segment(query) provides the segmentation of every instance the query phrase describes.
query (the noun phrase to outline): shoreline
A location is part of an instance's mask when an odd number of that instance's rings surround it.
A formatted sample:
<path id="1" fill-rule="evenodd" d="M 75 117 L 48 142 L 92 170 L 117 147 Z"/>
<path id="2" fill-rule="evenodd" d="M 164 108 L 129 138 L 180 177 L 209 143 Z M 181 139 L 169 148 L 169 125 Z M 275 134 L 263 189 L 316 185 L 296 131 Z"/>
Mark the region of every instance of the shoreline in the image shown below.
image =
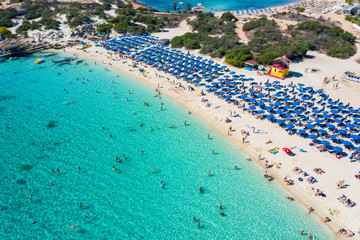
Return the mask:
<path id="1" fill-rule="evenodd" d="M 215 8 L 213 12 L 216 14 L 227 12 L 232 12 L 240 10 L 254 9 L 269 8 L 274 8 L 278 10 L 279 10 L 278 8 L 287 6 L 295 3 L 298 2 L 305 1 L 303 0 L 288 0 L 292 2 L 290 2 L 278 5 L 275 4 L 270 6 L 258 8 L 249 7 L 249 8 L 228 9 L 222 10 L 216 10 Z M 135 9 L 140 8 L 138 7 L 151 8 L 157 9 L 152 6 L 141 3 L 136 0 L 125 0 L 128 4 L 132 4 Z M 175 10 L 158 10 L 161 12 L 167 11 L 174 12 L 178 11 L 179 10 L 173 11 Z M 206 9 L 212 9 L 207 7 Z M 170 3 L 169 6 L 171 5 Z M 206 10 L 205 12 L 207 12 Z"/>
<path id="2" fill-rule="evenodd" d="M 258 149 L 255 146 L 251 147 L 253 139 L 251 139 L 250 144 L 239 143 L 241 138 L 236 136 L 238 134 L 227 135 L 228 127 L 219 114 L 213 113 L 217 111 L 209 107 L 209 111 L 202 111 L 201 107 L 199 107 L 197 103 L 193 104 L 191 97 L 199 99 L 201 97 L 195 96 L 200 92 L 200 88 L 196 88 L 196 91 L 192 92 L 184 90 L 174 89 L 172 85 L 164 78 L 156 78 L 151 77 L 151 73 L 154 71 L 160 74 L 168 75 L 151 68 L 147 68 L 150 73 L 148 77 L 141 76 L 141 73 L 137 71 L 129 71 L 124 68 L 127 64 L 125 65 L 119 61 L 113 61 L 105 56 L 93 55 L 94 47 L 91 47 L 89 52 L 84 52 L 69 48 L 66 49 L 66 53 L 75 54 L 82 58 L 95 61 L 103 60 L 106 67 L 111 62 L 111 66 L 122 73 L 135 78 L 147 84 L 152 87 L 156 88 L 158 83 L 161 85 L 160 91 L 187 109 L 196 114 L 211 127 L 221 134 L 231 142 L 242 152 L 251 157 L 251 159 L 261 166 L 265 170 L 275 177 L 276 182 L 279 183 L 281 187 L 294 196 L 296 200 L 308 208 L 311 206 L 317 210 L 313 213 L 323 222 L 324 217 L 330 217 L 325 208 L 315 201 L 309 196 L 303 193 L 301 188 L 286 185 L 281 179 L 287 174 L 280 170 L 276 169 L 265 169 L 263 165 L 264 160 L 258 160 L 259 153 L 267 159 L 271 161 L 271 158 L 267 158 L 264 149 Z M 333 235 L 337 237 L 336 233 L 344 224 L 335 219 L 325 225 L 335 234 Z M 249 114 L 240 111 L 241 116 Z M 209 94 L 206 97 L 210 99 L 210 97 L 216 97 Z M 175 81 L 185 83 L 181 79 Z M 227 108 L 234 108 L 228 104 L 227 104 Z M 126 59 L 126 61 L 131 61 L 130 59 Z M 265 126 L 264 129 L 268 130 Z"/>

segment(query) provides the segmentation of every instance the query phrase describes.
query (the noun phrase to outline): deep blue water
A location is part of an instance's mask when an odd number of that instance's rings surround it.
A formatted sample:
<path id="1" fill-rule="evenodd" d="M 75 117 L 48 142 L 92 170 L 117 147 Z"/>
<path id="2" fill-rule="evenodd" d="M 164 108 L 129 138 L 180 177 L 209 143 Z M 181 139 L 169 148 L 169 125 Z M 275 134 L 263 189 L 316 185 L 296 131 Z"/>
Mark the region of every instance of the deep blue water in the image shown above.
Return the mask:
<path id="1" fill-rule="evenodd" d="M 183 1 L 178 1 L 156 0 L 137 0 L 137 2 L 142 3 L 146 5 L 162 11 L 167 11 L 165 10 L 173 11 L 173 2 L 177 2 L 177 7 L 181 10 L 185 8 L 187 3 L 189 3 L 193 7 L 200 3 L 205 6 L 207 10 L 219 11 L 230 10 L 230 11 L 246 9 L 254 9 L 265 8 L 283 5 L 290 3 L 296 2 L 298 0 L 280 0 L 276 1 L 256 0 L 235 0 L 221 1 L 215 0 L 197 1 L 193 0 Z M 180 6 L 179 2 L 184 2 L 184 4 Z"/>
<path id="2" fill-rule="evenodd" d="M 306 208 L 298 203 L 287 200 L 288 193 L 273 182 L 269 183 L 262 176 L 262 169 L 254 163 L 247 161 L 245 156 L 221 135 L 206 125 L 195 115 L 188 115 L 186 109 L 164 96 L 160 99 L 154 97 L 155 91 L 140 81 L 114 71 L 106 72 L 100 64 L 78 59 L 69 65 L 51 63 L 50 58 L 57 60 L 66 57 L 61 54 L 52 56 L 48 53 L 40 53 L 30 57 L 0 63 L 0 220 L 0 239 L 249 239 L 306 239 L 299 234 L 301 228 L 320 239 L 334 239 L 333 233 L 314 216 L 306 214 Z M 38 65 L 33 63 L 38 55 L 47 61 Z M 220 215 L 219 204 L 223 204 L 224 217 Z M 191 220 L 195 216 L 202 228 Z M 123 162 L 115 162 L 115 156 L 119 156 Z M 201 185 L 205 191 L 199 195 L 198 190 Z M 160 181 L 165 182 L 165 188 L 161 187 Z M 80 230 L 70 229 L 71 224 Z M 207 134 L 212 136 L 212 140 L 207 140 Z M 210 154 L 213 148 L 217 154 Z M 149 102 L 149 106 L 144 106 L 144 102 Z M 161 101 L 164 109 L 160 111 Z M 185 127 L 184 120 L 189 124 Z M 233 169 L 238 164 L 238 170 Z M 211 170 L 211 176 L 206 175 Z"/>

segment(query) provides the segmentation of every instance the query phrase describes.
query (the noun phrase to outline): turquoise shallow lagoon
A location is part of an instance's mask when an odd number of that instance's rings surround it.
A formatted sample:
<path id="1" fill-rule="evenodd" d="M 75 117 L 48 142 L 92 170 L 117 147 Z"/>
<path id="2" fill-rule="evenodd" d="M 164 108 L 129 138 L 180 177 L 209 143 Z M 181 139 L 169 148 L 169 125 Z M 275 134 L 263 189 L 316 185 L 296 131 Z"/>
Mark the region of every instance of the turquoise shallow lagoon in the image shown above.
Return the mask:
<path id="1" fill-rule="evenodd" d="M 186 109 L 165 96 L 160 99 L 154 97 L 155 90 L 141 82 L 113 70 L 106 72 L 100 64 L 78 59 L 70 64 L 55 64 L 49 60 L 65 58 L 62 54 L 40 53 L 30 57 L 0 63 L 0 220 L 0 239 L 254 239 L 308 239 L 299 234 L 301 228 L 320 239 L 335 239 L 330 230 L 314 216 L 305 214 L 307 209 L 298 203 L 287 200 L 288 194 L 274 182 L 269 183 L 263 177 L 262 169 L 253 162 L 247 161 L 244 155 L 222 136 L 201 121 L 196 115 L 188 115 Z M 39 65 L 33 63 L 38 55 L 47 61 Z M 201 222 L 201 229 L 192 220 L 193 216 Z M 223 204 L 224 217 L 220 215 L 219 204 Z M 115 155 L 122 159 L 121 163 L 115 162 Z M 198 190 L 201 185 L 205 191 L 199 195 Z M 79 231 L 69 228 L 70 224 L 78 227 Z M 161 180 L 165 183 L 165 189 L 160 186 Z M 207 140 L 207 134 L 211 134 L 212 140 Z M 216 154 L 211 154 L 211 149 L 215 149 Z M 143 102 L 148 102 L 150 106 L 144 106 Z M 160 112 L 160 101 L 164 109 Z M 156 166 L 157 172 L 150 173 Z M 185 119 L 189 126 L 183 125 Z M 111 169 L 116 165 L 117 171 Z M 233 169 L 238 164 L 238 170 Z"/>
<path id="2" fill-rule="evenodd" d="M 201 1 L 193 0 L 184 1 L 183 6 L 178 3 L 182 1 L 177 2 L 177 7 L 181 10 L 186 8 L 186 4 L 189 3 L 193 7 L 197 6 L 198 3 L 200 3 L 205 6 L 206 6 L 206 10 L 223 11 L 228 10 L 235 11 L 233 10 L 252 9 L 256 9 L 272 7 L 283 5 L 295 2 L 299 0 L 280 0 L 276 1 L 258 0 L 233 0 L 223 1 L 213 0 Z M 142 3 L 146 5 L 162 11 L 167 11 L 165 10 L 173 11 L 173 2 L 177 1 L 157 0 L 137 0 L 137 2 Z"/>

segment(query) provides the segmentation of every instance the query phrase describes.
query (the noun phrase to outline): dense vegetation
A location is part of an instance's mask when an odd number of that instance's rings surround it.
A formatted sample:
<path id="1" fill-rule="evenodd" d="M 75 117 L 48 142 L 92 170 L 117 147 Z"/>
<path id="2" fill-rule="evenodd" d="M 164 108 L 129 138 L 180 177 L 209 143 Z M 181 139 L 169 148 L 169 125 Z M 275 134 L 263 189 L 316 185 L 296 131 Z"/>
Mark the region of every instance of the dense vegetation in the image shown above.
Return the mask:
<path id="1" fill-rule="evenodd" d="M 247 32 L 250 39 L 253 39 L 247 44 L 253 56 L 252 58 L 264 64 L 270 64 L 274 58 L 285 55 L 287 58 L 293 59 L 305 56 L 308 50 L 316 50 L 324 52 L 333 57 L 342 58 L 347 58 L 355 53 L 353 45 L 356 38 L 350 33 L 343 30 L 339 27 L 334 26 L 332 27 L 323 24 L 317 21 L 306 21 L 295 25 L 291 25 L 284 31 L 282 31 L 275 21 L 264 18 L 255 19 L 243 25 L 243 31 Z M 226 61 L 231 64 L 239 66 L 243 66 L 243 62 L 239 61 L 239 58 L 234 57 L 239 50 L 234 48 L 233 52 L 229 52 L 226 57 Z"/>
<path id="2" fill-rule="evenodd" d="M 355 53 L 353 46 L 355 40 L 354 36 L 331 23 L 323 24 L 317 21 L 308 21 L 308 18 L 302 18 L 302 15 L 295 14 L 287 17 L 304 19 L 305 21 L 299 24 L 290 26 L 286 30 L 282 30 L 274 20 L 269 20 L 265 18 L 254 19 L 248 22 L 243 25 L 243 30 L 251 40 L 247 44 L 240 45 L 238 37 L 234 33 L 234 22 L 238 20 L 230 13 L 223 14 L 220 18 L 216 18 L 208 13 L 199 13 L 196 19 L 189 22 L 193 29 L 193 33 L 187 33 L 181 36 L 174 37 L 171 41 L 172 47 L 178 48 L 185 47 L 185 49 L 200 49 L 200 53 L 209 54 L 213 57 L 225 57 L 226 62 L 237 67 L 243 67 L 245 61 L 253 59 L 264 65 L 272 64 L 274 58 L 285 56 L 291 59 L 301 58 L 305 56 L 308 50 L 318 50 L 326 53 L 331 56 L 341 58 L 347 58 Z M 221 34 L 221 36 L 209 36 L 209 32 L 214 35 Z M 284 18 L 286 14 L 280 14 Z"/>
<path id="3" fill-rule="evenodd" d="M 196 17 L 197 18 L 192 21 L 188 21 L 188 24 L 192 26 L 193 31 L 198 31 L 196 32 L 207 34 L 235 34 L 235 25 L 234 21 L 237 21 L 236 17 L 232 14 L 228 12 L 222 15 L 219 19 L 214 17 L 213 17 L 212 13 L 198 13 Z"/>
<path id="4" fill-rule="evenodd" d="M 209 54 L 213 57 L 221 58 L 224 57 L 227 51 L 233 48 L 237 45 L 239 40 L 234 31 L 235 27 L 234 22 L 238 20 L 232 14 L 228 12 L 223 14 L 219 19 L 215 18 L 211 13 L 198 13 L 196 19 L 187 22 L 192 26 L 194 33 L 187 33 L 181 36 L 174 37 L 171 41 L 172 47 L 179 48 L 184 47 L 187 49 L 201 49 L 200 53 L 205 54 Z M 214 35 L 218 34 L 222 34 L 222 37 L 214 36 L 209 36 L 209 32 Z"/>
<path id="5" fill-rule="evenodd" d="M 9 28 L 14 26 L 13 18 L 22 14 L 24 19 L 22 25 L 17 28 L 16 32 L 19 34 L 26 34 L 28 30 L 43 29 L 59 29 L 60 22 L 56 20 L 61 15 L 66 17 L 67 23 L 71 28 L 75 28 L 81 25 L 92 23 L 92 18 L 96 17 L 106 22 L 97 26 L 97 31 L 103 33 L 108 33 L 113 30 L 119 33 L 141 34 L 161 31 L 165 27 L 176 27 L 182 19 L 190 15 L 186 14 L 157 14 L 157 9 L 145 8 L 134 9 L 131 4 L 126 4 L 120 0 L 100 0 L 101 3 L 62 2 L 42 0 L 33 1 L 29 0 L 21 0 L 21 11 L 11 8 L 4 10 L 0 10 L 0 27 L 4 27 Z M 116 17 L 112 17 L 105 12 L 111 10 L 113 4 L 116 6 Z"/>

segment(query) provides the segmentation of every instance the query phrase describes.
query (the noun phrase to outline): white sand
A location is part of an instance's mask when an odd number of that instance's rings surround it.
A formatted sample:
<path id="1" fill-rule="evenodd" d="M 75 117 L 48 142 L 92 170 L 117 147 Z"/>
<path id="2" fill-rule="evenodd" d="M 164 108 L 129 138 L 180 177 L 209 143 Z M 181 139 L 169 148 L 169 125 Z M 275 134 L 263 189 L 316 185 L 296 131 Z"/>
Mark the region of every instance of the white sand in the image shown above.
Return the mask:
<path id="1" fill-rule="evenodd" d="M 185 81 L 177 79 L 170 75 L 152 68 L 147 68 L 149 75 L 145 75 L 128 66 L 132 60 L 112 61 L 104 49 L 97 47 L 92 47 L 86 52 L 66 48 L 67 52 L 75 53 L 81 57 L 91 59 L 99 63 L 103 61 L 109 69 L 109 62 L 117 69 L 141 80 L 156 88 L 157 84 L 161 84 L 161 91 L 183 105 L 191 111 L 199 115 L 206 122 L 225 136 L 262 166 L 267 159 L 271 163 L 282 163 L 281 168 L 275 168 L 267 169 L 270 174 L 275 176 L 277 181 L 292 193 L 296 200 L 303 202 L 307 207 L 311 206 L 315 209 L 315 213 L 322 219 L 327 216 L 333 221 L 326 223 L 333 231 L 337 231 L 340 227 L 356 232 L 360 230 L 360 214 L 359 206 L 348 208 L 338 201 L 337 197 L 344 194 L 360 205 L 360 181 L 353 176 L 360 170 L 359 163 L 350 163 L 349 158 L 338 159 L 328 153 L 321 153 L 314 147 L 309 146 L 310 140 L 301 138 L 297 136 L 290 136 L 282 129 L 275 124 L 257 119 L 249 114 L 241 111 L 235 106 L 231 105 L 211 94 L 205 96 L 213 106 L 207 108 L 199 95 L 202 88 L 198 88 L 194 91 L 188 91 L 177 88 L 165 78 L 154 77 L 156 73 L 168 77 L 176 83 L 180 82 L 185 86 L 189 85 Z M 294 149 L 296 156 L 290 157 L 282 151 L 275 155 L 266 151 L 276 146 L 280 148 L 291 146 L 304 149 L 308 152 L 304 153 Z M 301 182 L 297 180 L 300 176 L 291 170 L 296 166 L 301 168 L 317 179 L 318 183 L 311 185 L 305 180 Z M 347 96 L 353 102 L 348 91 L 353 88 L 352 84 L 344 85 L 343 89 L 335 90 L 330 89 L 325 91 L 332 97 Z M 305 82 L 309 86 L 320 86 L 323 79 L 316 75 L 307 77 L 310 79 L 299 78 L 295 82 Z M 327 62 L 320 62 L 325 60 L 332 61 L 323 56 L 324 59 L 317 60 L 315 67 L 323 68 L 327 67 Z M 246 143 L 242 143 L 241 129 L 251 132 Z M 286 176 L 296 181 L 294 186 L 286 186 L 282 179 Z M 338 190 L 336 184 L 340 179 L 350 186 L 345 189 Z M 315 197 L 315 189 L 323 191 L 328 197 Z M 242 118 L 234 118 L 229 116 L 229 111 L 235 111 L 240 114 Z M 246 125 L 254 126 L 256 130 L 260 130 L 263 134 L 252 133 Z M 321 168 L 327 173 L 320 175 L 313 172 L 313 168 Z M 254 75 L 256 81 L 266 81 L 267 76 L 260 76 Z M 246 71 L 235 69 L 238 74 L 244 73 L 248 76 L 253 75 Z M 334 71 L 342 71 L 349 67 L 340 65 Z M 293 68 L 304 66 L 313 64 L 306 61 Z M 228 136 L 228 129 L 231 124 L 234 131 Z M 225 122 L 226 116 L 233 120 L 230 124 Z M 335 212 L 334 216 L 329 215 L 329 209 Z M 264 144 L 269 139 L 274 142 L 270 144 Z M 258 161 L 259 153 L 263 159 Z M 214 106 L 220 106 L 217 110 Z"/>

